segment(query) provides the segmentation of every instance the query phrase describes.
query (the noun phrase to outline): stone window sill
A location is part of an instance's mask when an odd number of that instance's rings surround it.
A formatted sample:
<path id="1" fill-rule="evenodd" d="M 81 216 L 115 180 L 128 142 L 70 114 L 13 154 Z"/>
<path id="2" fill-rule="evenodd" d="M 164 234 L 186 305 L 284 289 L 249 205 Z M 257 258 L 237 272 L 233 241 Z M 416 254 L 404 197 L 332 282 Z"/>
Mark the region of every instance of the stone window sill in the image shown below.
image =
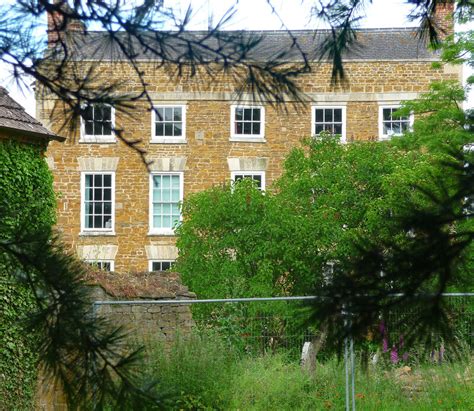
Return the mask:
<path id="1" fill-rule="evenodd" d="M 236 142 L 255 143 L 265 143 L 267 142 L 265 138 L 263 137 L 257 137 L 259 138 L 251 137 L 231 137 L 229 141 L 232 142 Z"/>
<path id="2" fill-rule="evenodd" d="M 81 144 L 113 144 L 117 143 L 117 141 L 114 136 L 113 138 L 106 138 L 102 139 L 94 138 L 81 138 L 78 142 Z"/>
<path id="3" fill-rule="evenodd" d="M 148 232 L 147 236 L 150 237 L 176 237 L 176 234 L 173 232 L 161 232 L 163 233 L 155 232 Z"/>
<path id="4" fill-rule="evenodd" d="M 184 139 L 180 139 L 167 138 L 163 139 L 153 139 L 149 142 L 152 144 L 187 144 L 187 141 Z"/>
<path id="5" fill-rule="evenodd" d="M 79 236 L 86 236 L 84 237 L 93 236 L 116 236 L 116 233 L 113 231 L 81 231 L 79 234 Z"/>

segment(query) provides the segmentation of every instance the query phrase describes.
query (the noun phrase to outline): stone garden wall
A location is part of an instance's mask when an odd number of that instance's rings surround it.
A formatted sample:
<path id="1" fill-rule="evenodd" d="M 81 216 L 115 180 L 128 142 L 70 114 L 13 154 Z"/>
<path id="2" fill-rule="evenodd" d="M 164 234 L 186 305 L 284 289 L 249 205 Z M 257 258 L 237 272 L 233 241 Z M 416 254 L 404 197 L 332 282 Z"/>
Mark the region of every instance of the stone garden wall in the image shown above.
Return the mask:
<path id="1" fill-rule="evenodd" d="M 122 326 L 129 332 L 131 344 L 138 344 L 148 341 L 162 342 L 166 347 L 171 345 L 178 335 L 185 336 L 190 333 L 193 323 L 190 307 L 186 305 L 153 305 L 149 304 L 137 305 L 129 303 L 121 305 L 96 305 L 95 315 L 108 319 L 114 327 Z M 195 295 L 182 285 L 177 273 L 158 273 L 138 273 L 124 275 L 113 273 L 92 273 L 90 280 L 92 291 L 92 301 L 115 301 L 172 300 L 194 299 Z M 36 409 L 44 411 L 58 411 L 67 410 L 62 390 L 40 372 L 37 391 Z"/>

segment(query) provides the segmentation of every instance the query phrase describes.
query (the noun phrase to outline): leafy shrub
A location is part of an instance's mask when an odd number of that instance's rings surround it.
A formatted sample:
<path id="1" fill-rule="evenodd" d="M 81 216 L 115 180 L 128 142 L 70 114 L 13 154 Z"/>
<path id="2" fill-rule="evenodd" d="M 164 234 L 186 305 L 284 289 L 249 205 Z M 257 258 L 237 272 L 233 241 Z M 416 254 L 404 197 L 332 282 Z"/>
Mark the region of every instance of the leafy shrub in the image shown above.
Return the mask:
<path id="1" fill-rule="evenodd" d="M 1 402 L 0 409 L 31 409 L 35 386 L 37 367 L 37 358 L 35 344 L 35 336 L 25 332 L 22 321 L 33 310 L 34 298 L 29 288 L 12 281 L 12 274 L 21 277 L 22 267 L 12 265 L 7 255 L 1 248 L 2 242 L 20 243 L 25 242 L 37 233 L 50 231 L 55 221 L 55 198 L 52 186 L 52 177 L 44 160 L 40 148 L 6 141 L 0 141 L 0 319 L 0 394 Z"/>

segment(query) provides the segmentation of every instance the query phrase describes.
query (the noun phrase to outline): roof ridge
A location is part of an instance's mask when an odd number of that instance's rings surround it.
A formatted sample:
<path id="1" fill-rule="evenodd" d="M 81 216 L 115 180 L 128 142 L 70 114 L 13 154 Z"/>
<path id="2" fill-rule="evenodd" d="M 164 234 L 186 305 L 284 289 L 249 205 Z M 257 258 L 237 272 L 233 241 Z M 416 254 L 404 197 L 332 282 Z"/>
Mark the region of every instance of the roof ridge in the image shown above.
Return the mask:
<path id="1" fill-rule="evenodd" d="M 332 29 L 259 29 L 255 30 L 239 29 L 235 29 L 231 30 L 218 30 L 219 33 L 272 33 L 279 34 L 291 32 L 292 33 L 305 33 L 326 32 L 330 32 Z M 379 32 L 386 31 L 390 32 L 405 31 L 413 31 L 418 29 L 418 27 L 414 26 L 412 27 L 392 27 L 382 28 L 384 27 L 376 28 L 354 28 L 355 31 L 366 31 Z M 88 30 L 86 34 L 108 34 L 109 32 L 105 30 Z M 210 32 L 207 30 L 185 30 L 181 33 L 199 33 L 206 34 Z M 158 30 L 155 32 L 169 33 L 179 33 L 179 30 Z M 145 34 L 154 32 L 150 30 L 144 32 Z M 126 31 L 118 31 L 118 33 L 126 34 Z"/>

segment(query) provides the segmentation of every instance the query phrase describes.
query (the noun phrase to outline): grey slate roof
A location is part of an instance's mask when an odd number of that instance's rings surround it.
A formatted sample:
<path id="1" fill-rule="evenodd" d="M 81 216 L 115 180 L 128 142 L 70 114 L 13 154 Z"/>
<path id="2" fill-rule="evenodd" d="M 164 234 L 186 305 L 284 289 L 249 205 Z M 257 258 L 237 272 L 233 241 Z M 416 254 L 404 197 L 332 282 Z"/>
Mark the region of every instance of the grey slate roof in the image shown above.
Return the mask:
<path id="1" fill-rule="evenodd" d="M 17 134 L 31 135 L 36 137 L 52 139 L 61 141 L 66 139 L 46 129 L 42 124 L 27 113 L 22 106 L 10 97 L 7 90 L 0 86 L 0 130 L 4 130 L 14 132 Z"/>
<path id="2" fill-rule="evenodd" d="M 222 31 L 211 37 L 207 31 L 189 31 L 181 33 L 173 32 L 143 33 L 147 46 L 154 49 L 155 53 L 148 51 L 133 38 L 129 39 L 125 32 L 115 33 L 120 42 L 139 59 L 150 60 L 159 60 L 161 56 L 186 61 L 191 46 L 194 53 L 202 56 L 204 60 L 221 61 L 216 53 L 208 51 L 219 49 L 226 53 L 236 56 L 242 53 L 241 45 L 256 42 L 255 46 L 245 55 L 245 59 L 263 62 L 272 60 L 294 62 L 302 60 L 301 51 L 307 54 L 309 60 L 319 60 L 322 43 L 329 34 L 329 30 L 296 30 L 291 32 L 296 40 L 300 50 L 295 46 L 293 39 L 287 31 L 279 31 Z M 425 43 L 416 37 L 416 28 L 394 28 L 390 29 L 357 29 L 357 44 L 352 45 L 349 51 L 343 55 L 344 60 L 430 60 L 437 59 L 437 55 L 426 48 Z M 126 60 L 124 52 L 106 32 L 92 32 L 85 34 L 72 34 L 76 60 Z"/>

